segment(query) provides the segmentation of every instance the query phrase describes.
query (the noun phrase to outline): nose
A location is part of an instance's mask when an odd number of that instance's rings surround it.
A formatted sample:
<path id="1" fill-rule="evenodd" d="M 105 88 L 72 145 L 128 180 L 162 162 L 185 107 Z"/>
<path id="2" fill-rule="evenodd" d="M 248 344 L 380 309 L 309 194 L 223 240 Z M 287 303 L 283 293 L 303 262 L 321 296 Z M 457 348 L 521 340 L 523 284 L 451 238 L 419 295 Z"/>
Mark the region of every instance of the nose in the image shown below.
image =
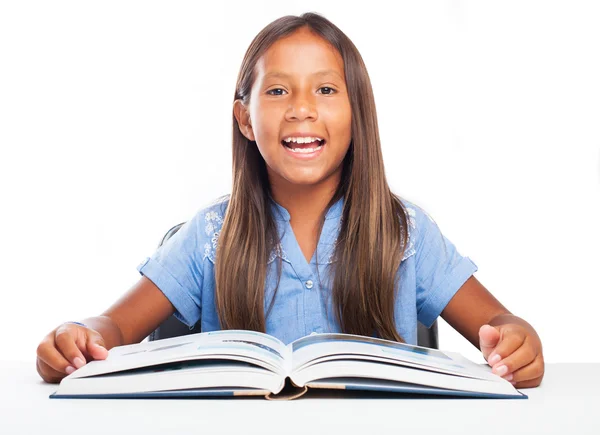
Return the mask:
<path id="1" fill-rule="evenodd" d="M 298 94 L 290 100 L 289 106 L 286 112 L 286 120 L 293 121 L 316 120 L 318 116 L 315 102 L 313 97 Z"/>

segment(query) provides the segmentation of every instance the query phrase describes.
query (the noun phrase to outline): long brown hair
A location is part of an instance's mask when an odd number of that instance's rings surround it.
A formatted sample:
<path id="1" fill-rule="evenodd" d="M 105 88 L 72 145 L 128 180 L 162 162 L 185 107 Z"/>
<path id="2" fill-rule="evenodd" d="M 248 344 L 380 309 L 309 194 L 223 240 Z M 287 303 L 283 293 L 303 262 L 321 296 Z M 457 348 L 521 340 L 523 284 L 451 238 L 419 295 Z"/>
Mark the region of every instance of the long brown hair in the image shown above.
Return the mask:
<path id="1" fill-rule="evenodd" d="M 269 24 L 254 38 L 244 57 L 238 77 L 234 99 L 248 104 L 257 61 L 273 43 L 305 26 L 335 47 L 342 56 L 352 115 L 350 147 L 344 159 L 341 181 L 327 208 L 343 196 L 344 202 L 341 226 L 332 264 L 332 298 L 336 318 L 343 332 L 362 335 L 377 335 L 382 338 L 403 341 L 395 328 L 394 307 L 397 273 L 408 239 L 406 213 L 400 200 L 390 190 L 385 175 L 373 93 L 369 77 L 360 53 L 347 36 L 331 22 L 316 13 L 307 13 L 300 16 L 284 16 Z M 218 242 L 216 268 L 216 305 L 222 328 L 266 331 L 264 302 L 268 257 L 279 241 L 275 221 L 271 214 L 270 189 L 265 163 L 255 143 L 242 135 L 233 116 L 233 176 L 232 191 Z M 278 277 L 281 273 L 281 259 L 278 257 Z M 319 235 L 324 222 L 324 214 L 320 222 Z M 276 291 L 267 314 L 273 305 Z"/>

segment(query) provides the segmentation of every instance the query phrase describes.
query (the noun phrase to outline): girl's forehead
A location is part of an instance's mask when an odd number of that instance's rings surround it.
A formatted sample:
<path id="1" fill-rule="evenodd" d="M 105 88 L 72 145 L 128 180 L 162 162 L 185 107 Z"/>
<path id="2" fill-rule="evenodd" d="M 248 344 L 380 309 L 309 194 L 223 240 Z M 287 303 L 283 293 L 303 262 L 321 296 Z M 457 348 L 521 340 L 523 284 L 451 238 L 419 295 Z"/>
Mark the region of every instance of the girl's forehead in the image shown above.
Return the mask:
<path id="1" fill-rule="evenodd" d="M 292 34 L 278 40 L 270 46 L 257 62 L 256 69 L 260 76 L 273 72 L 284 72 L 288 74 L 298 74 L 303 75 L 325 70 L 332 70 L 337 72 L 340 76 L 344 78 L 344 66 L 342 57 L 335 47 L 321 37 L 306 29 L 300 29 Z"/>

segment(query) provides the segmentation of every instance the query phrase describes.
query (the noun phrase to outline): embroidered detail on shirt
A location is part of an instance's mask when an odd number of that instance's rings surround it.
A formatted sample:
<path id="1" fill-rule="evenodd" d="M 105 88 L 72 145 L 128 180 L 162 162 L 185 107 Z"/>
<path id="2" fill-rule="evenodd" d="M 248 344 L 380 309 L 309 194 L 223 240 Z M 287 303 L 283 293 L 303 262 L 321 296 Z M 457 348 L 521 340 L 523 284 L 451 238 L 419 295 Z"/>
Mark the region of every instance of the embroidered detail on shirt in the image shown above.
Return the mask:
<path id="1" fill-rule="evenodd" d="M 205 243 L 204 248 L 204 259 L 209 258 L 213 264 L 215 263 L 218 240 L 223 222 L 223 216 L 217 212 L 212 210 L 205 213 L 205 222 L 206 220 L 205 231 L 206 235 L 210 237 L 210 242 Z M 406 206 L 408 222 L 408 233 L 409 243 L 405 250 L 402 260 L 403 261 L 416 253 L 415 249 L 411 229 L 416 229 L 416 211 L 412 208 Z M 271 263 L 278 255 L 283 260 L 289 263 L 290 261 L 280 242 L 278 243 L 270 254 L 267 264 Z M 328 256 L 324 264 L 331 264 L 334 260 L 334 256 L 338 241 L 338 237 L 336 236 Z M 339 235 L 342 223 L 342 218 L 340 218 L 335 231 Z M 433 220 L 426 214 L 430 220 Z"/>
<path id="2" fill-rule="evenodd" d="M 401 261 L 403 261 L 415 254 L 416 250 L 414 246 L 414 243 L 411 229 L 416 229 L 416 212 L 413 208 L 405 207 L 407 211 L 408 229 L 407 227 L 409 241 L 408 245 L 405 250 L 403 257 Z M 325 264 L 331 264 L 334 260 L 335 249 L 336 249 L 338 242 L 338 237 L 336 237 L 328 257 Z M 340 219 L 337 226 L 335 231 L 338 236 L 341 229 L 342 219 Z"/>
<path id="3" fill-rule="evenodd" d="M 416 211 L 412 208 L 406 207 L 407 212 L 408 216 L 407 215 L 408 221 L 408 245 L 405 250 L 403 257 L 401 261 L 403 261 L 415 254 L 416 250 L 414 246 L 414 242 L 413 240 L 411 228 L 416 230 Z"/>
<path id="4" fill-rule="evenodd" d="M 209 236 L 215 232 L 216 227 L 220 228 L 223 222 L 223 219 L 221 215 L 215 211 L 209 211 L 205 214 L 205 218 L 206 224 L 205 229 L 206 235 Z"/>
<path id="5" fill-rule="evenodd" d="M 216 260 L 216 252 L 220 233 L 223 222 L 223 216 L 217 211 L 212 210 L 205 213 L 205 222 L 206 220 L 205 231 L 206 235 L 210 237 L 210 241 L 204 244 L 204 259 L 207 258 L 214 264 Z M 286 253 L 279 242 L 271 253 L 267 263 L 271 263 L 277 256 L 281 257 L 284 261 L 290 262 Z"/>
<path id="6" fill-rule="evenodd" d="M 214 264 L 216 256 L 216 250 L 221 227 L 223 223 L 223 218 L 221 214 L 213 210 L 212 210 L 205 213 L 205 231 L 206 235 L 210 237 L 210 242 L 205 243 L 204 248 L 204 258 L 209 258 Z"/>
<path id="7" fill-rule="evenodd" d="M 325 260 L 324 264 L 330 264 L 334 262 L 334 257 L 338 242 L 339 234 L 341 230 L 343 220 L 343 216 L 339 218 L 338 223 L 335 230 L 336 237 L 331 247 L 331 251 L 330 251 L 326 261 Z"/>
<path id="8" fill-rule="evenodd" d="M 286 253 L 281 244 L 282 243 L 278 243 L 275 247 L 273 251 L 271 253 L 267 262 L 267 264 L 269 264 L 278 256 L 283 260 L 289 263 L 291 263 Z"/>

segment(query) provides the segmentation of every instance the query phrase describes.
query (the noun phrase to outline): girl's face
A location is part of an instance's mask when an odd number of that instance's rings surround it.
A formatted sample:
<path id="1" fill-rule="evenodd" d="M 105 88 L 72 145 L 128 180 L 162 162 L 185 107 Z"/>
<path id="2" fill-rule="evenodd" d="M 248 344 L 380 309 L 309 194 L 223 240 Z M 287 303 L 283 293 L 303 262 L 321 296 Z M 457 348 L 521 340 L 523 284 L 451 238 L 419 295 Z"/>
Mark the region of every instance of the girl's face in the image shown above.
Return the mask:
<path id="1" fill-rule="evenodd" d="M 233 108 L 241 131 L 250 140 L 256 141 L 259 150 L 267 165 L 267 169 L 272 187 L 287 187 L 301 185 L 331 184 L 333 191 L 340 180 L 343 160 L 351 142 L 351 108 L 346 87 L 343 63 L 340 53 L 325 40 L 303 28 L 272 45 L 256 64 L 255 78 L 247 108 L 238 100 Z"/>

